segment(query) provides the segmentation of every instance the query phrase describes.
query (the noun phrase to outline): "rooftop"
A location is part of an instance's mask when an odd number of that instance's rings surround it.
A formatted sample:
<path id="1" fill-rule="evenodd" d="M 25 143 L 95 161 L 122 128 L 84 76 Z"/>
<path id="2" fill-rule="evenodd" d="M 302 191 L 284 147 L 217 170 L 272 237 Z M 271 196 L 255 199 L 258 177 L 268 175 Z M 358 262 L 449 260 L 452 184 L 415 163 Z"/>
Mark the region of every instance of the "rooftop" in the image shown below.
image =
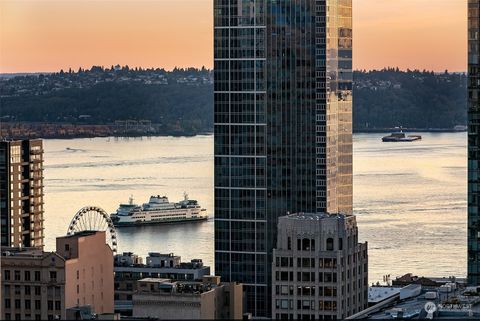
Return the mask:
<path id="1" fill-rule="evenodd" d="M 140 280 L 137 282 L 142 282 L 155 283 L 159 284 L 164 283 L 169 283 L 170 281 L 170 279 L 158 278 L 145 278 Z"/>
<path id="2" fill-rule="evenodd" d="M 199 295 L 203 293 L 211 291 L 214 287 L 215 288 L 222 285 L 214 283 L 209 277 L 204 277 L 204 282 L 194 281 L 173 281 L 169 279 L 155 278 L 145 278 L 138 281 L 137 293 L 153 293 L 163 295 L 181 295 L 185 294 L 192 295 Z"/>
<path id="3" fill-rule="evenodd" d="M 290 214 L 286 216 L 285 217 L 289 219 L 300 220 L 313 220 L 332 219 L 344 219 L 349 216 L 344 214 L 339 214 L 319 213 L 305 213 L 302 212 L 298 213 Z"/>
<path id="4" fill-rule="evenodd" d="M 480 315 L 480 287 L 476 287 L 473 291 L 469 288 L 466 289 L 462 287 L 462 283 L 457 283 L 447 288 L 440 286 L 434 288 L 428 287 L 419 291 L 414 291 L 423 288 L 418 284 L 411 284 L 401 288 L 399 294 L 393 294 L 396 288 L 392 287 L 373 287 L 369 289 L 369 303 L 376 304 L 359 313 L 346 319 L 382 320 L 405 319 L 425 319 L 427 315 L 425 308 L 427 303 L 435 305 L 436 310 L 433 316 L 433 320 L 478 320 Z M 404 299 L 401 298 L 404 291 Z"/>
<path id="5" fill-rule="evenodd" d="M 42 252 L 44 251 L 40 248 L 30 247 L 25 248 L 25 247 L 18 248 L 20 247 L 2 247 L 1 250 L 1 256 L 4 257 L 8 257 L 12 256 L 19 257 L 43 257 L 50 254 L 55 252 Z"/>
<path id="6" fill-rule="evenodd" d="M 73 234 L 64 236 L 64 238 L 71 238 L 82 237 L 94 235 L 100 231 L 93 231 L 85 230 L 87 231 L 82 231 L 76 232 Z"/>
<path id="7" fill-rule="evenodd" d="M 378 303 L 386 299 L 396 295 L 400 293 L 401 288 L 395 287 L 369 287 L 368 292 L 368 302 L 371 303 Z"/>

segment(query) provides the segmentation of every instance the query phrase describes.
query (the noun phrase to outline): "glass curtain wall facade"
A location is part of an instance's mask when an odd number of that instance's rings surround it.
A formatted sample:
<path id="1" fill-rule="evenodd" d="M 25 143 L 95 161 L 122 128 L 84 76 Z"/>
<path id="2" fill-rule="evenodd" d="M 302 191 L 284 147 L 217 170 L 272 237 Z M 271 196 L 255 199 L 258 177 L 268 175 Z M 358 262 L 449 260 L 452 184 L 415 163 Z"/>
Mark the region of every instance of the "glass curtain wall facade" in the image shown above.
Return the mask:
<path id="1" fill-rule="evenodd" d="M 468 0 L 468 48 L 469 52 L 468 57 L 468 158 L 468 280 L 470 284 L 480 285 L 480 219 L 479 215 L 480 199 L 480 131 L 480 120 L 479 97 L 480 88 L 479 69 L 479 36 L 480 14 L 480 0 Z"/>
<path id="2" fill-rule="evenodd" d="M 257 317 L 271 316 L 271 272 L 272 250 L 275 245 L 278 217 L 288 213 L 307 212 L 352 214 L 352 0 L 214 0 L 215 104 L 215 272 L 225 281 L 238 281 L 243 283 L 246 291 L 246 311 Z"/>

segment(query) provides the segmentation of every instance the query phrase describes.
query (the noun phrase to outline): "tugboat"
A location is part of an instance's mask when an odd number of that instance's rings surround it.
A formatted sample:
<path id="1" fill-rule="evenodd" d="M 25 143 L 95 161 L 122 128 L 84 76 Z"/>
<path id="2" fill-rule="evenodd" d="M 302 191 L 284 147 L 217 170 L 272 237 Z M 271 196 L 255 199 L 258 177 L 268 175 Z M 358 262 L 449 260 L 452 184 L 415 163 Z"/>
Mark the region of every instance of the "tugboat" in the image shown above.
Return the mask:
<path id="1" fill-rule="evenodd" d="M 402 127 L 399 127 L 399 132 L 395 132 L 388 136 L 384 136 L 382 139 L 383 142 L 410 142 L 420 140 L 422 139 L 422 136 L 418 135 L 409 135 L 407 136 L 403 131 Z"/>
<path id="2" fill-rule="evenodd" d="M 110 215 L 113 223 L 116 227 L 156 224 L 175 223 L 186 222 L 203 221 L 208 219 L 208 215 L 206 210 L 200 206 L 196 200 L 189 200 L 188 195 L 184 192 L 184 199 L 176 203 L 170 202 L 166 196 L 151 196 L 149 202 L 140 206 L 135 204 L 131 196 L 128 204 L 121 204 L 115 213 Z"/>

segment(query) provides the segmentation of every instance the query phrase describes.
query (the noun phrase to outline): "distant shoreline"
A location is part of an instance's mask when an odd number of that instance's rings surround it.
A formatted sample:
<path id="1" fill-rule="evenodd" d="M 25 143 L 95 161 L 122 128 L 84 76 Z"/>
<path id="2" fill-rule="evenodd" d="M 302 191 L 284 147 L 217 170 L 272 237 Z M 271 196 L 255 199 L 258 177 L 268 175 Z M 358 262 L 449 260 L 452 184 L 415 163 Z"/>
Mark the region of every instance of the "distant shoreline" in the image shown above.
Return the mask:
<path id="1" fill-rule="evenodd" d="M 141 135 L 143 134 L 135 135 L 76 135 L 66 136 L 60 135 L 38 136 L 27 136 L 5 137 L 0 137 L 0 140 L 7 139 L 5 140 L 14 139 L 36 139 L 55 140 L 53 139 L 62 140 L 83 139 L 104 138 L 119 139 L 140 138 L 163 137 L 174 137 L 178 138 L 183 137 L 187 138 L 191 137 L 202 136 L 212 136 L 215 134 L 212 132 L 200 132 L 195 134 L 167 133 L 163 134 Z M 466 132 L 466 130 L 442 129 L 404 129 L 405 132 L 410 133 L 414 132 L 423 133 L 457 133 Z M 374 133 L 383 134 L 390 133 L 396 130 L 393 129 L 376 129 L 372 130 L 362 130 L 354 131 L 353 134 L 376 134 Z"/>
<path id="2" fill-rule="evenodd" d="M 452 129 L 444 128 L 402 128 L 403 131 L 408 133 L 415 132 L 439 133 L 448 133 L 461 132 L 465 132 L 468 130 L 466 129 L 458 129 L 450 128 Z M 387 133 L 394 132 L 399 130 L 399 128 L 383 128 L 379 129 L 366 129 L 354 130 L 353 133 Z"/>

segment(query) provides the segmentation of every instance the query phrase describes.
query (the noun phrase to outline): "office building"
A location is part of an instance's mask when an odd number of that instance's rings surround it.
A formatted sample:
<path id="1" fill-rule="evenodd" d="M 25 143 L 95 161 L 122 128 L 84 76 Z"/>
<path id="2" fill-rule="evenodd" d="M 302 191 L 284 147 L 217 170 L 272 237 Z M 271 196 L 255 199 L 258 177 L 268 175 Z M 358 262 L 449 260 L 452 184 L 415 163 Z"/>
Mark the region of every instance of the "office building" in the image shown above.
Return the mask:
<path id="1" fill-rule="evenodd" d="M 352 214 L 352 0 L 292 0 L 262 1 L 215 0 L 214 5 L 214 66 L 215 194 L 215 272 L 225 281 L 243 282 L 246 293 L 246 311 L 257 317 L 271 317 L 271 272 L 272 250 L 275 245 L 278 217 L 292 212 Z"/>
<path id="2" fill-rule="evenodd" d="M 65 319 L 65 259 L 53 252 L 44 252 L 38 248 L 2 248 L 1 267 L 2 283 L 2 296 L 0 320 L 52 320 L 56 318 Z"/>
<path id="3" fill-rule="evenodd" d="M 43 247 L 43 167 L 43 148 L 42 140 L 37 140 L 9 141 L 0 141 L 0 211 L 1 229 L 0 234 L 2 246 L 21 247 Z"/>
<path id="4" fill-rule="evenodd" d="M 137 289 L 138 280 L 148 278 L 156 278 L 169 279 L 173 281 L 201 281 L 203 277 L 210 275 L 210 267 L 204 266 L 202 260 L 198 259 L 194 259 L 189 262 L 181 262 L 181 257 L 171 254 L 150 253 L 146 260 L 146 264 L 143 264 L 143 259 L 132 253 L 129 252 L 116 255 L 114 259 L 114 288 L 115 312 L 119 313 L 125 316 L 132 316 L 132 298 Z"/>
<path id="5" fill-rule="evenodd" d="M 358 231 L 355 216 L 339 214 L 339 215 L 298 213 L 280 217 L 278 225 L 277 246 L 273 251 L 272 276 L 272 317 L 277 319 L 314 320 L 340 320 L 359 312 L 368 307 L 368 264 L 367 243 L 358 243 Z"/>
<path id="6" fill-rule="evenodd" d="M 480 285 L 480 180 L 480 107 L 479 103 L 480 85 L 479 45 L 480 37 L 479 33 L 480 23 L 480 0 L 469 0 L 468 3 L 468 280 L 471 284 Z"/>
<path id="7" fill-rule="evenodd" d="M 138 281 L 138 288 L 133 297 L 133 317 L 150 317 L 157 318 L 161 320 L 215 320 L 219 319 L 232 320 L 237 320 L 242 319 L 243 302 L 242 297 L 243 292 L 241 284 L 233 283 L 220 283 L 220 278 L 212 276 L 205 276 L 201 282 L 173 281 L 168 279 L 156 278 L 147 278 Z"/>
<path id="8" fill-rule="evenodd" d="M 113 253 L 110 247 L 106 242 L 106 233 L 102 231 L 87 231 L 68 236 L 56 238 L 56 252 L 66 260 L 65 265 L 65 306 L 68 308 L 78 306 L 90 306 L 93 313 L 99 314 L 114 313 L 114 290 Z"/>

